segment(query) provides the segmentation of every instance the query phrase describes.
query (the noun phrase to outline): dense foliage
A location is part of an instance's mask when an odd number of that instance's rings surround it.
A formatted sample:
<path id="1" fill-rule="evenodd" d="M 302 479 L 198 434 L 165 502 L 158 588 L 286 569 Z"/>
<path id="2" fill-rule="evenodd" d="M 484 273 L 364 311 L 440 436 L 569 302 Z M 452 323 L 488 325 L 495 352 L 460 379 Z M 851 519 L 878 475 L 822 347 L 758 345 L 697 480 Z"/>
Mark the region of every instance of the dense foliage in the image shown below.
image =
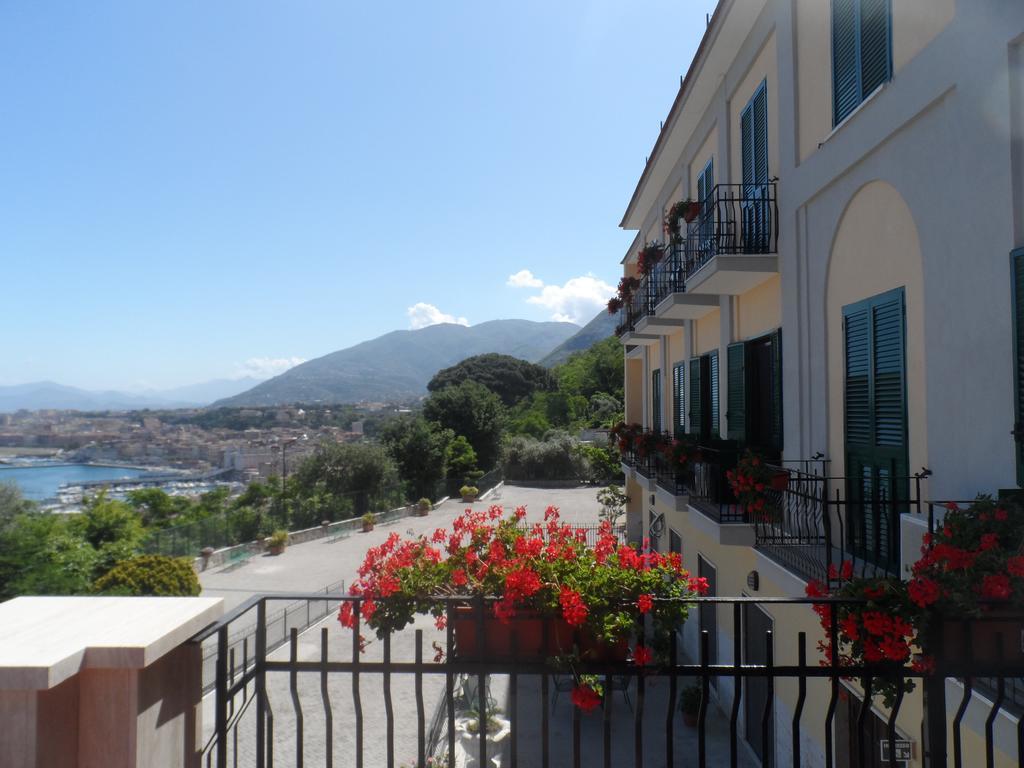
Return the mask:
<path id="1" fill-rule="evenodd" d="M 448 386 L 432 394 L 425 402 L 423 412 L 425 418 L 454 433 L 465 437 L 473 449 L 482 467 L 492 468 L 497 460 L 506 420 L 505 409 L 498 395 L 476 381 L 464 381 L 460 384 Z"/>
<path id="2" fill-rule="evenodd" d="M 175 558 L 158 555 L 143 555 L 122 561 L 95 582 L 94 588 L 97 593 L 113 595 L 146 596 L 198 596 L 202 590 L 190 558 Z"/>
<path id="3" fill-rule="evenodd" d="M 493 353 L 470 357 L 453 366 L 440 370 L 427 385 L 429 392 L 438 392 L 449 386 L 456 386 L 465 381 L 474 381 L 486 387 L 499 396 L 505 406 L 511 406 L 536 392 L 554 390 L 556 383 L 555 378 L 547 368 L 507 355 Z"/>

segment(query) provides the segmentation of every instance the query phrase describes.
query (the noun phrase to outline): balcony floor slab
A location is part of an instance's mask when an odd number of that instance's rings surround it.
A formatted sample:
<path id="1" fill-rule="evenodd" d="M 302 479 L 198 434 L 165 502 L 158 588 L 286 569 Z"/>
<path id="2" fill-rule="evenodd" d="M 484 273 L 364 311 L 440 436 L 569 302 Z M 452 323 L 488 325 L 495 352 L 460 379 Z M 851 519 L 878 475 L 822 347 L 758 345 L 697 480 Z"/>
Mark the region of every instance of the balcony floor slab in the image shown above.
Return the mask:
<path id="1" fill-rule="evenodd" d="M 699 294 L 676 292 L 671 294 L 661 301 L 655 309 L 655 316 L 665 321 L 676 320 L 682 321 L 698 319 L 712 311 L 719 308 L 719 296 L 707 293 Z"/>
<path id="2" fill-rule="evenodd" d="M 729 255 L 721 254 L 713 257 L 686 280 L 687 294 L 739 295 L 745 293 L 778 274 L 778 257 L 774 255 Z"/>

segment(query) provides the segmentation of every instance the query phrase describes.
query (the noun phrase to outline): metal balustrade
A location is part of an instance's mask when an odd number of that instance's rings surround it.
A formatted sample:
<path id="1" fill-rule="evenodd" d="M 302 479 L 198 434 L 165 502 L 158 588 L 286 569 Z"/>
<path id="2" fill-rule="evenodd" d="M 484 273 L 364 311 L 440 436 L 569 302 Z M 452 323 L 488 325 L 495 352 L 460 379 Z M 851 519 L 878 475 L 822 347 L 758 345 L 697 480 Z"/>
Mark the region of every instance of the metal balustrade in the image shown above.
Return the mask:
<path id="1" fill-rule="evenodd" d="M 575 661 L 519 656 L 519 630 L 514 620 L 506 630 L 510 652 L 503 657 L 460 654 L 453 621 L 442 630 L 418 625 L 385 636 L 364 650 L 364 636 L 371 633 L 360 620 L 363 598 L 337 595 L 331 599 L 352 603 L 355 626 L 347 630 L 334 623 L 303 639 L 293 627 L 286 648 L 270 651 L 268 621 L 272 601 L 325 600 L 324 594 L 258 595 L 192 639 L 196 644 L 215 638 L 217 650 L 213 724 L 202 755 L 206 767 L 291 765 L 418 766 L 490 765 L 495 756 L 506 766 L 602 766 L 835 765 L 839 729 L 851 736 L 850 750 L 864 758 L 880 749 L 871 732 L 893 752 L 900 737 L 896 724 L 910 697 L 904 682 L 911 679 L 927 692 L 920 702 L 928 728 L 921 748 L 930 766 L 991 764 L 997 751 L 991 723 L 1002 710 L 1008 678 L 1024 676 L 1024 670 L 1001 662 L 1002 636 L 995 636 L 996 650 L 947 661 L 947 666 L 929 674 L 887 663 L 845 666 L 833 650 L 820 659 L 814 645 L 819 638 L 787 630 L 788 618 L 824 603 L 864 604 L 852 599 L 698 597 L 688 601 L 692 618 L 703 603 L 717 606 L 717 615 L 731 618 L 733 630 L 713 664 L 708 631 L 697 632 L 696 647 L 670 643 L 665 656 L 646 666 L 624 661 Z M 868 695 L 882 682 L 893 685 L 897 697 L 869 721 L 867 707 L 859 707 L 859 715 L 843 715 L 839 704 L 856 693 L 843 680 L 856 680 Z M 579 674 L 595 674 L 604 684 L 605 694 L 596 713 L 585 715 L 557 692 L 570 689 Z M 990 677 L 998 694 L 992 704 L 974 699 L 988 714 L 983 734 L 963 718 L 977 677 Z M 250 621 L 257 616 L 253 655 L 243 665 L 228 646 L 234 623 Z M 702 694 L 695 732 L 682 727 L 677 709 L 683 685 L 697 684 Z M 492 612 L 489 598 L 444 598 L 449 614 L 459 606 L 469 606 L 480 638 Z M 966 681 L 960 701 L 946 710 L 945 678 L 957 676 Z M 776 630 L 764 630 L 748 618 L 755 609 L 774 619 Z M 969 726 L 985 749 L 962 747 Z M 836 611 L 826 636 L 837 637 Z M 774 694 L 784 688 L 789 697 L 784 705 Z M 550 625 L 545 623 L 543 648 L 548 648 Z M 1010 744 L 1010 759 L 1024 765 Z M 901 727 L 916 731 L 916 721 Z"/>

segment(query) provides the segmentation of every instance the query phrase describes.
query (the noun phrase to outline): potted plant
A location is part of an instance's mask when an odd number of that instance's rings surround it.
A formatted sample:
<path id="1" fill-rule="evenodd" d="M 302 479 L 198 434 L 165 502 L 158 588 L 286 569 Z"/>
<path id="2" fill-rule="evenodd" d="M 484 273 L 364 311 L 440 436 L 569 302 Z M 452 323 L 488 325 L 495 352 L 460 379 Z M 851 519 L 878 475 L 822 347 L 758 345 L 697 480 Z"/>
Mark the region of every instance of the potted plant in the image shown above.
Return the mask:
<path id="1" fill-rule="evenodd" d="M 689 612 L 686 600 L 706 589 L 705 581 L 689 577 L 678 553 L 665 554 L 621 544 L 608 521 L 602 522 L 596 542 L 591 546 L 575 527 L 561 522 L 557 508 L 546 509 L 545 522 L 524 526 L 525 507 L 506 515 L 500 505 L 486 510 L 467 509 L 448 530 L 440 529 L 430 537 L 403 539 L 397 534 L 370 550 L 350 591 L 361 599 L 360 617 L 381 637 L 404 628 L 419 614 L 432 614 L 441 629 L 451 622 L 455 645 L 449 650 L 461 659 L 498 658 L 540 659 L 571 654 L 582 660 L 625 659 L 639 619 L 646 619 L 649 638 L 631 649 L 634 664 L 649 663 L 654 652 L 666 656 L 675 631 Z M 338 616 L 343 626 L 355 626 L 353 602 L 345 601 Z"/>
<path id="2" fill-rule="evenodd" d="M 417 508 L 417 516 L 426 516 L 432 508 L 432 503 L 430 499 L 424 497 L 418 500 L 416 510 Z"/>
<path id="3" fill-rule="evenodd" d="M 647 244 L 638 252 L 637 263 L 638 270 L 641 275 L 649 275 L 664 256 L 665 248 L 663 244 L 657 242 Z"/>
<path id="4" fill-rule="evenodd" d="M 671 242 L 676 243 L 681 242 L 681 229 L 678 221 L 682 219 L 689 223 L 696 219 L 701 213 L 701 204 L 688 198 L 674 203 L 669 209 L 664 221 L 664 229 Z"/>
<path id="5" fill-rule="evenodd" d="M 205 570 L 208 568 L 210 559 L 215 552 L 215 548 L 208 546 L 202 548 L 200 554 L 203 562 L 202 569 Z"/>
<path id="6" fill-rule="evenodd" d="M 371 512 L 367 512 L 361 517 L 362 525 L 362 532 L 368 532 L 374 530 L 375 520 L 375 515 Z"/>
<path id="7" fill-rule="evenodd" d="M 890 679 L 876 681 L 874 688 L 891 705 L 896 693 L 894 680 L 908 663 L 915 671 L 928 672 L 939 662 L 950 676 L 958 675 L 957 666 L 968 660 L 968 643 L 974 660 L 996 663 L 996 634 L 1004 636 L 1002 662 L 1018 666 L 1024 658 L 1020 642 L 1024 624 L 1024 510 L 981 495 L 966 509 L 950 503 L 937 531 L 925 535 L 921 558 L 912 566 L 912 579 L 857 577 L 850 561 L 831 567 L 828 575 L 833 587 L 814 581 L 807 585 L 808 596 L 854 598 L 857 602 L 814 605 L 827 639 L 818 643 L 827 661 L 834 653 L 841 666 L 868 664 L 892 665 Z M 839 647 L 834 649 L 827 643 L 835 611 Z M 913 682 L 906 679 L 903 690 L 913 690 Z"/>
<path id="8" fill-rule="evenodd" d="M 748 450 L 733 469 L 728 470 L 726 475 L 731 488 L 738 502 L 751 518 L 769 522 L 774 519 L 778 511 L 768 491 L 783 491 L 788 487 L 789 475 L 787 471 L 769 465 L 760 454 Z"/>
<path id="9" fill-rule="evenodd" d="M 689 727 L 696 727 L 698 724 L 698 720 L 702 697 L 702 690 L 699 684 L 694 683 L 685 687 L 681 692 L 679 708 L 683 718 L 684 724 Z"/>
<path id="10" fill-rule="evenodd" d="M 289 535 L 287 531 L 283 529 L 279 529 L 274 531 L 266 541 L 268 550 L 271 555 L 279 555 L 283 553 L 289 541 Z"/>
<path id="11" fill-rule="evenodd" d="M 461 500 L 465 503 L 472 503 L 476 500 L 479 490 L 477 487 L 470 485 L 464 485 L 460 490 Z"/>

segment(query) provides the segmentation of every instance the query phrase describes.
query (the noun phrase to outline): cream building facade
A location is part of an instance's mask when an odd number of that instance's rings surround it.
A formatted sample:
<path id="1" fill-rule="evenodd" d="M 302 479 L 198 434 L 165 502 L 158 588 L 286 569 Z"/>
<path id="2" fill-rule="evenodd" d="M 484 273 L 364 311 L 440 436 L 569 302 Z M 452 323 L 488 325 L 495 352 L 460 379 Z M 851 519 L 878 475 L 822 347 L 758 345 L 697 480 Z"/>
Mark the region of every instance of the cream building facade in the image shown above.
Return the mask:
<path id="1" fill-rule="evenodd" d="M 706 461 L 686 482 L 652 466 L 627 462 L 628 523 L 633 537 L 650 537 L 661 550 L 681 548 L 687 568 L 708 577 L 718 595 L 801 596 L 809 579 L 826 577 L 827 564 L 851 556 L 874 570 L 905 575 L 918 554 L 929 499 L 964 499 L 1021 487 L 1024 356 L 1024 261 L 1024 4 L 1016 0 L 721 0 L 706 31 L 621 222 L 638 233 L 623 262 L 624 277 L 639 276 L 638 255 L 650 243 L 666 243 L 665 218 L 673 204 L 692 199 L 696 213 L 622 312 L 619 331 L 626 363 L 626 420 L 655 430 L 700 436 Z M 762 661 L 767 649 L 734 632 L 738 620 L 760 637 L 770 628 L 775 664 L 796 663 L 801 631 L 811 660 L 822 630 L 806 605 L 731 611 L 708 609 L 686 627 L 685 646 L 696 657 L 699 629 L 708 630 L 712 662 Z M 748 520 L 730 497 L 723 473 L 748 446 L 791 468 L 808 503 L 771 526 Z M 804 706 L 801 753 L 810 765 L 823 765 L 826 749 L 834 752 L 836 766 L 858 765 L 849 725 L 858 714 L 857 689 L 851 689 L 826 729 L 829 691 L 813 687 Z M 772 739 L 764 745 L 759 724 L 767 691 L 754 685 L 741 698 L 740 733 L 759 757 L 767 747 L 780 765 L 791 764 L 796 683 L 778 682 L 773 696 Z M 915 746 L 914 764 L 922 764 L 920 693 L 909 696 L 896 725 Z M 1016 764 L 1017 719 L 1002 714 L 996 726 L 997 747 Z M 968 748 L 981 730 L 987 703 L 979 694 L 966 714 Z M 715 692 L 727 710 L 734 691 L 723 679 Z M 949 708 L 960 701 L 959 689 L 949 682 Z"/>

